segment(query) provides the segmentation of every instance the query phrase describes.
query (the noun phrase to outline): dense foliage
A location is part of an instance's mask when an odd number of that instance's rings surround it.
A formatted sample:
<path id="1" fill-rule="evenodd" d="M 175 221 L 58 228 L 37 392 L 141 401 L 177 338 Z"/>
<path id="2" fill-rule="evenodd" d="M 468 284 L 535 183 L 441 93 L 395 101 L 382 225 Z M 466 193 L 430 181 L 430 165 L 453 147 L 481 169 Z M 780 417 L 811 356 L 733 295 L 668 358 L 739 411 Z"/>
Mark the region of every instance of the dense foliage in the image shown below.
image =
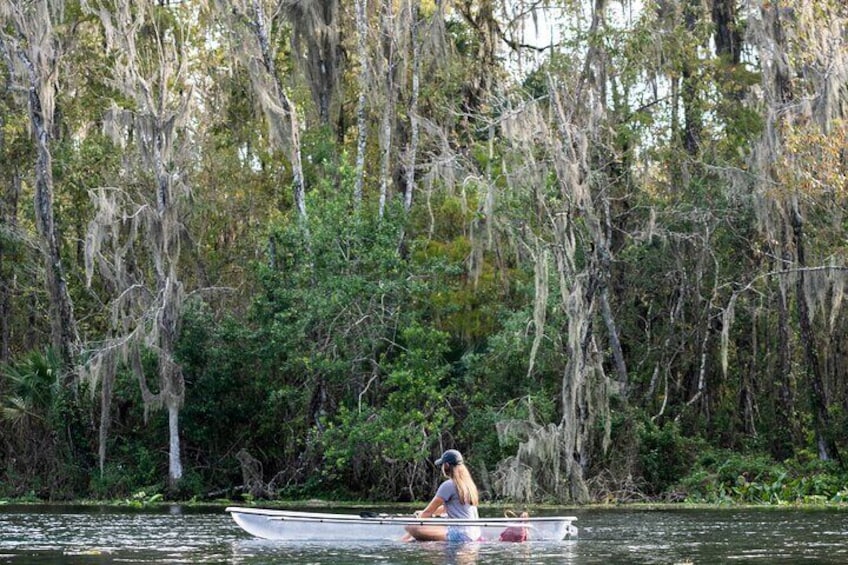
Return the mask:
<path id="1" fill-rule="evenodd" d="M 848 188 L 848 10 L 840 0 L 621 2 L 560 0 L 543 9 L 532 1 L 329 0 L 135 3 L 128 0 L 0 1 L 0 497 L 132 499 L 321 497 L 417 500 L 428 497 L 438 477 L 430 461 L 448 446 L 463 450 L 486 499 L 565 502 L 669 501 L 779 503 L 848 501 L 848 411 L 845 235 Z"/>

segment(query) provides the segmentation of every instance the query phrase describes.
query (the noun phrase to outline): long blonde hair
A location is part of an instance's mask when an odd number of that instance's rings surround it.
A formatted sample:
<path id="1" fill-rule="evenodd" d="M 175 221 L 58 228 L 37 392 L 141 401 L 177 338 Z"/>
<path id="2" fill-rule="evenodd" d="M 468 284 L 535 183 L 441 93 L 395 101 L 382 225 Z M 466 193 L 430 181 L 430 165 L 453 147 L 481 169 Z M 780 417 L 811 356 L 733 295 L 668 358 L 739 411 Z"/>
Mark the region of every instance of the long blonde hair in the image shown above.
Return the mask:
<path id="1" fill-rule="evenodd" d="M 462 464 L 455 465 L 445 464 L 447 476 L 453 480 L 460 502 L 464 504 L 478 505 L 479 499 L 478 489 L 466 465 Z"/>

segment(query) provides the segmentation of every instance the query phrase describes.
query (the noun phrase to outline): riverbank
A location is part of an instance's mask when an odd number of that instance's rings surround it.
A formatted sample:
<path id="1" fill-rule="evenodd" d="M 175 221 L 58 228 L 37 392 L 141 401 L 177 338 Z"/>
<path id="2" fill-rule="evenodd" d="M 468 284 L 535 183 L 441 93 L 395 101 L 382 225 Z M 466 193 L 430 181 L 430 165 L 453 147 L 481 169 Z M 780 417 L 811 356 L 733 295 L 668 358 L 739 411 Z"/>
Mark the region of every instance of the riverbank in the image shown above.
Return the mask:
<path id="1" fill-rule="evenodd" d="M 100 507 L 162 509 L 176 506 L 189 508 L 208 509 L 222 508 L 228 506 L 243 506 L 276 509 L 331 510 L 357 513 L 366 511 L 373 512 L 411 513 L 421 508 L 426 501 L 407 503 L 315 499 L 295 500 L 260 500 L 248 501 L 233 499 L 199 500 L 167 500 L 157 496 L 144 498 L 138 496 L 128 499 L 103 500 L 86 499 L 59 501 L 48 501 L 29 498 L 18 498 L 0 499 L 0 507 L 52 507 L 56 508 L 81 507 Z M 567 510 L 613 511 L 622 509 L 652 511 L 686 510 L 736 509 L 740 510 L 787 509 L 811 510 L 820 509 L 848 511 L 848 501 L 800 501 L 775 503 L 771 504 L 727 501 L 716 503 L 694 502 L 643 502 L 606 503 L 598 502 L 579 505 L 570 504 L 489 502 L 480 504 L 481 515 L 492 516 L 523 511 L 544 515 Z"/>

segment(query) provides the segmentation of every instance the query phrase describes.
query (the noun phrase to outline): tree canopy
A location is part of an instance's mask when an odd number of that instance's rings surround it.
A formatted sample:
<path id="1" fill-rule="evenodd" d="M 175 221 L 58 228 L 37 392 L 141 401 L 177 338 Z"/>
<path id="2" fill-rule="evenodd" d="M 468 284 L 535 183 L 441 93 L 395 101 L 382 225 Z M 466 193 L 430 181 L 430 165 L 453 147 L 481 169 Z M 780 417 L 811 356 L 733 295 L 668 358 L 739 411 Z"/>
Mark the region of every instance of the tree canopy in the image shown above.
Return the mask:
<path id="1" fill-rule="evenodd" d="M 746 498 L 769 503 L 792 496 L 845 497 L 845 430 L 848 425 L 845 219 L 848 190 L 848 8 L 839 0 L 702 1 L 522 0 L 242 0 L 236 1 L 0 0 L 0 363 L 0 496 L 119 497 L 154 488 L 175 496 L 316 496 L 408 500 L 428 497 L 438 476 L 429 461 L 449 446 L 463 450 L 487 499 L 584 503 L 595 500 Z"/>

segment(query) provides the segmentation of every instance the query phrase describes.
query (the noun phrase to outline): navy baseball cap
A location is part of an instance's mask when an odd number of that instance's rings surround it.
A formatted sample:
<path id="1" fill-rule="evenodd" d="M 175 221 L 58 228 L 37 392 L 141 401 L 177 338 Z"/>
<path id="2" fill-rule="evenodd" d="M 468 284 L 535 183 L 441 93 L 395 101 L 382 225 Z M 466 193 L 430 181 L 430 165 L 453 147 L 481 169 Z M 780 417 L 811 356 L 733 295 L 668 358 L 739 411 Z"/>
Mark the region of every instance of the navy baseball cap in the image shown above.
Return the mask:
<path id="1" fill-rule="evenodd" d="M 451 449 L 444 452 L 440 458 L 435 461 L 435 465 L 439 466 L 446 463 L 452 465 L 456 465 L 463 464 L 463 458 L 462 454 L 458 450 Z"/>

